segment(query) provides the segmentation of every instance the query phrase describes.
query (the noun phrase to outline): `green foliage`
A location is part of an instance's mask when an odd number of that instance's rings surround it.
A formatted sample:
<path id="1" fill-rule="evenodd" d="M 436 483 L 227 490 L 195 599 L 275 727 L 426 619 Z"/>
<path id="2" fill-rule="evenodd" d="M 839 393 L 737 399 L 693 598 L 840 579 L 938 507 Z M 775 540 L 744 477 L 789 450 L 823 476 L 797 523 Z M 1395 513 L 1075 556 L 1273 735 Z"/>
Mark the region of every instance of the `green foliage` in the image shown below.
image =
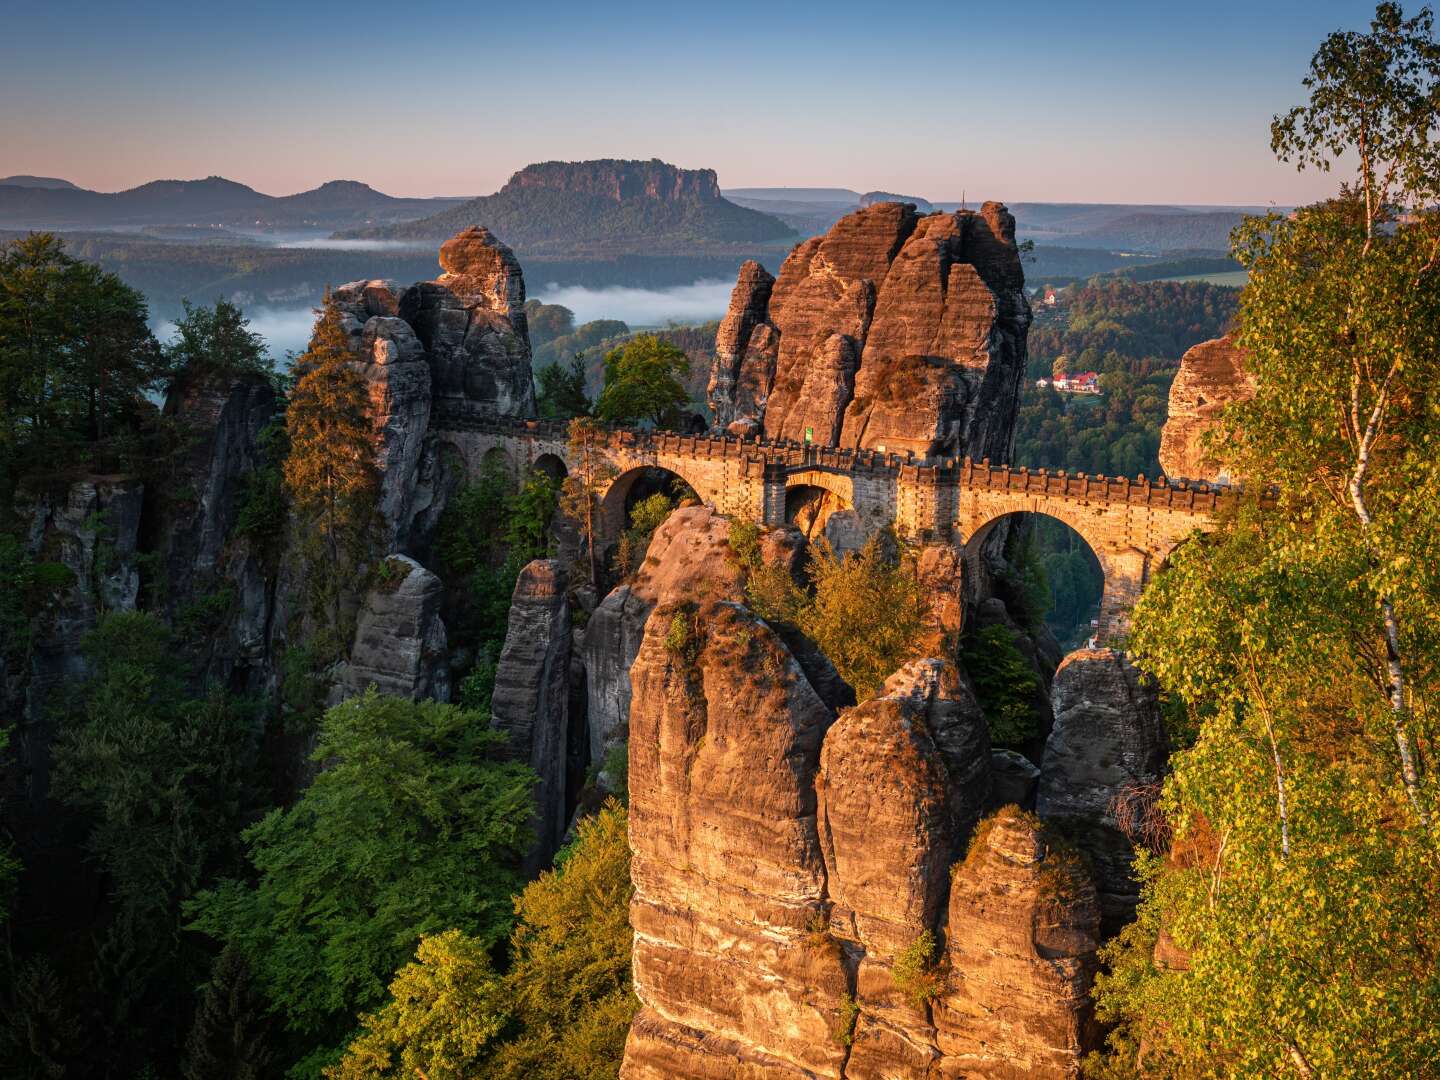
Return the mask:
<path id="1" fill-rule="evenodd" d="M 171 370 L 181 376 L 220 379 L 246 374 L 273 375 L 273 364 L 269 361 L 263 336 L 249 329 L 249 322 L 239 307 L 224 299 L 218 299 L 212 307 L 195 307 L 187 300 L 183 302 L 184 313 L 177 321 L 172 339 L 163 346 L 164 357 Z"/>
<path id="2" fill-rule="evenodd" d="M 897 954 L 892 969 L 893 981 L 915 1008 L 922 1009 L 939 994 L 943 983 L 940 972 L 936 970 L 937 945 L 933 934 L 927 929 Z"/>
<path id="3" fill-rule="evenodd" d="M 860 1011 L 859 1007 L 853 996 L 847 993 L 842 995 L 839 1007 L 839 1014 L 837 1027 L 833 1033 L 833 1037 L 837 1044 L 847 1049 L 853 1045 L 855 1031 Z"/>
<path id="4" fill-rule="evenodd" d="M 1034 468 L 1063 469 L 1096 475 L 1157 476 L 1160 433 L 1167 414 L 1169 388 L 1184 350 L 1223 333 L 1235 314 L 1238 291 L 1195 282 L 1136 282 L 1126 279 L 1098 278 L 1064 291 L 1058 316 L 1038 319 L 1028 338 L 1029 366 L 1017 416 L 1014 463 Z M 1101 396 L 1067 394 L 1036 386 L 1033 380 L 1050 377 L 1061 364 L 1071 373 L 1092 370 L 1100 373 Z"/>
<path id="5" fill-rule="evenodd" d="M 274 1020 L 266 1014 L 264 1000 L 255 989 L 249 966 L 237 950 L 227 947 L 216 960 L 209 979 L 200 990 L 193 1023 L 187 1038 L 180 1071 L 185 1080 L 262 1080 L 271 1075 L 275 1054 L 269 1039 Z"/>
<path id="6" fill-rule="evenodd" d="M 105 615 L 83 641 L 84 652 L 95 673 L 80 689 L 79 699 L 62 727 L 54 748 L 53 794 L 84 824 L 84 848 L 104 878 L 110 911 L 100 930 L 91 977 L 104 1002 L 102 1021 L 107 1038 L 135 1053 L 148 1046 L 164 1046 L 169 1026 L 165 1023 L 204 970 L 206 958 L 198 943 L 182 933 L 181 906 L 207 883 L 239 866 L 239 833 L 255 802 L 249 781 L 254 765 L 251 716 L 217 693 L 195 700 L 184 692 L 185 672 L 176 665 L 170 631 L 152 615 L 134 612 Z"/>
<path id="7" fill-rule="evenodd" d="M 746 600 L 758 616 L 772 623 L 792 625 L 812 640 L 833 664 L 861 701 L 873 696 L 893 672 L 916 655 L 927 626 L 929 607 L 912 564 L 894 553 L 893 537 L 873 536 L 860 551 L 838 556 L 823 540 L 811 546 L 806 567 L 812 590 L 801 589 L 783 566 L 766 563 L 762 556 L 759 527 L 747 522 L 731 522 L 727 541 L 745 572 Z"/>
<path id="8" fill-rule="evenodd" d="M 486 460 L 476 477 L 459 488 L 447 502 L 438 524 L 436 548 L 442 570 L 449 581 L 461 581 L 494 562 L 497 551 L 496 521 L 503 520 L 512 492 L 512 485 L 504 466 L 494 460 Z"/>
<path id="9" fill-rule="evenodd" d="M 305 566 L 306 610 L 315 627 L 311 645 L 329 656 L 339 656 L 352 637 L 344 601 L 371 553 L 377 517 L 379 475 L 375 465 L 369 399 L 364 380 L 351 364 L 354 360 L 338 307 L 328 299 L 317 320 L 308 350 L 294 361 L 297 378 L 287 406 L 286 423 L 290 446 L 283 465 L 285 487 L 299 526 L 296 532 Z"/>
<path id="10" fill-rule="evenodd" d="M 586 388 L 587 379 L 583 354 L 576 353 L 565 368 L 557 362 L 538 368 L 536 375 L 537 385 L 537 410 L 541 418 L 568 420 L 575 417 L 589 415 L 592 406 Z"/>
<path id="11" fill-rule="evenodd" d="M 560 482 L 543 471 L 533 470 L 527 476 L 519 491 L 507 503 L 505 509 L 505 539 L 515 557 L 527 562 L 532 559 L 544 557 L 549 547 L 550 528 L 559 502 Z"/>
<path id="12" fill-rule="evenodd" d="M 0 532 L 0 653 L 10 670 L 22 670 L 27 667 L 32 638 L 33 620 L 52 604 L 59 594 L 74 583 L 74 574 L 61 563 L 35 561 L 17 537 L 7 532 Z"/>
<path id="13" fill-rule="evenodd" d="M 161 389 L 169 368 L 147 325 L 147 310 L 143 295 L 95 265 L 70 258 L 57 236 L 40 232 L 0 245 L 0 492 L 7 500 L 17 473 L 38 467 L 50 472 L 84 460 L 92 444 L 134 429 L 147 394 Z"/>
<path id="14" fill-rule="evenodd" d="M 812 546 L 807 566 L 814 593 L 799 604 L 794 623 L 821 649 L 862 701 L 874 696 L 892 673 L 918 653 L 921 638 L 926 629 L 929 608 L 914 568 L 907 561 L 891 556 L 881 536 L 872 537 L 860 551 L 838 557 L 824 541 Z"/>
<path id="15" fill-rule="evenodd" d="M 984 627 L 966 635 L 962 642 L 961 662 L 970 676 L 987 721 L 992 746 L 1019 746 L 1034 738 L 1038 729 L 1034 703 L 1039 683 L 1037 674 L 1019 650 L 1012 634 L 1005 626 L 996 624 Z"/>
<path id="16" fill-rule="evenodd" d="M 657 493 L 638 502 L 630 511 L 630 525 L 622 532 L 616 555 L 616 569 L 622 577 L 629 577 L 638 571 L 644 559 L 655 530 L 661 525 L 675 508 L 675 501 L 663 493 Z"/>
<path id="17" fill-rule="evenodd" d="M 1189 955 L 1186 971 L 1149 963 L 1141 934 L 1112 950 L 1112 977 L 1100 986 L 1100 1008 L 1119 1025 L 1102 1066 L 1119 1073 L 1144 1043 L 1147 1076 L 1301 1075 L 1347 1077 L 1425 1075 L 1440 1056 L 1440 942 L 1433 904 L 1440 893 L 1440 847 L 1435 826 L 1435 690 L 1440 661 L 1440 511 L 1432 492 L 1440 476 L 1440 282 L 1436 279 L 1437 221 L 1427 212 L 1392 223 L 1396 207 L 1431 207 L 1440 177 L 1431 132 L 1440 66 L 1428 11 L 1406 21 L 1397 5 L 1381 4 L 1369 34 L 1332 34 L 1311 62 L 1309 104 L 1275 121 L 1275 148 L 1303 165 L 1329 164 L 1364 135 L 1356 189 L 1291 216 L 1252 219 L 1235 232 L 1236 255 L 1251 273 L 1238 320 L 1255 398 L 1226 408 L 1213 447 L 1235 473 L 1280 484 L 1274 507 L 1244 506 L 1217 534 L 1182 545 L 1135 609 L 1131 644 L 1138 659 L 1200 726 L 1193 746 L 1174 757 L 1161 805 L 1176 837 L 1165 860 L 1143 860 L 1142 924 L 1162 928 Z"/>
<path id="18" fill-rule="evenodd" d="M 267 996 L 292 1030 L 327 1039 L 338 1038 L 356 1011 L 375 1007 L 383 997 L 384 979 L 410 955 L 422 935 L 457 927 L 487 947 L 504 937 L 510 926 L 509 897 L 519 885 L 516 862 L 528 845 L 533 773 L 521 764 L 500 761 L 506 736 L 489 730 L 482 716 L 452 706 L 376 696 L 373 690 L 326 712 L 312 759 L 324 767 L 293 807 L 273 811 L 244 834 L 256 881 L 231 880 L 197 897 L 187 908 L 195 928 L 239 950 L 249 961 Z"/>
<path id="19" fill-rule="evenodd" d="M 616 1075 L 630 1021 L 639 1005 L 631 990 L 631 932 L 627 918 L 631 889 L 625 810 L 612 799 L 597 814 L 580 822 L 575 840 L 555 867 L 528 885 L 515 899 L 516 926 L 510 942 L 512 965 L 503 976 L 493 972 L 484 943 L 455 930 L 422 939 L 416 961 L 401 969 L 390 985 L 390 1001 L 363 1020 L 364 1031 L 352 1041 L 340 1065 L 326 1072 L 334 1080 L 363 1080 L 400 1075 L 449 1080 L 483 1075 L 494 1080 L 599 1080 Z"/>
<path id="20" fill-rule="evenodd" d="M 324 1070 L 329 1080 L 365 1080 L 414 1075 L 432 1080 L 459 1080 L 478 1075 L 486 1051 L 509 1018 L 505 983 L 493 972 L 485 943 L 456 929 L 421 937 L 414 961 L 400 968 L 389 985 L 390 999 L 381 1009 L 362 1017 L 363 1032 L 351 1042 L 339 1064 Z"/>
<path id="21" fill-rule="evenodd" d="M 627 425 L 647 422 L 657 427 L 674 427 L 678 422 L 680 410 L 689 403 L 689 395 L 681 380 L 690 375 L 690 361 L 682 350 L 654 335 L 640 335 L 625 345 L 611 351 L 605 358 L 604 386 L 595 406 L 595 415 L 607 424 Z"/>
<path id="22" fill-rule="evenodd" d="M 274 421 L 259 432 L 258 445 L 260 461 L 256 469 L 243 478 L 233 535 L 248 539 L 273 560 L 278 554 L 289 512 L 284 480 L 284 463 L 289 451 L 288 433 L 283 422 Z"/>

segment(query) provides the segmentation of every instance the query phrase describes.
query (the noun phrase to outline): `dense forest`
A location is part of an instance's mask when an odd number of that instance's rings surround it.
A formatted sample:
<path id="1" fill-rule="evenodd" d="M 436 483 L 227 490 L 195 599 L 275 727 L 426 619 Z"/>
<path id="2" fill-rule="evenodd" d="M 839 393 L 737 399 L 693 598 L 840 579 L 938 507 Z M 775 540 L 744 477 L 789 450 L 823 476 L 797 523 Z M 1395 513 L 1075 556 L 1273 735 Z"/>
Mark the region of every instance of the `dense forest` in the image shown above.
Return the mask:
<path id="1" fill-rule="evenodd" d="M 1165 421 L 1169 388 L 1184 352 L 1194 344 L 1222 335 L 1235 313 L 1239 290 L 1195 282 L 1136 281 L 1103 277 L 1059 291 L 1055 310 L 1039 304 L 1029 343 L 1029 364 L 1018 417 L 1014 461 L 1021 465 L 1116 476 L 1158 475 L 1160 430 Z M 1061 370 L 1071 373 L 1098 372 L 1100 395 L 1064 393 L 1035 384 Z"/>

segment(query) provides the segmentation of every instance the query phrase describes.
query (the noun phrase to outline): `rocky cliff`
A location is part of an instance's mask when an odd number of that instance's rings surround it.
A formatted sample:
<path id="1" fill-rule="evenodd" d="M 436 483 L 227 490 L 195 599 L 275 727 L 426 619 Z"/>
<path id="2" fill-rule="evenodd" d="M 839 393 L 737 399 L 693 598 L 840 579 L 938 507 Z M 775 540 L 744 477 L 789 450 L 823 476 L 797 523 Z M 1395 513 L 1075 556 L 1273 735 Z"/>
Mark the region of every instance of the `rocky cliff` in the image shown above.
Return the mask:
<path id="1" fill-rule="evenodd" d="M 646 161 L 603 159 L 583 162 L 567 162 L 553 161 L 529 165 L 515 173 L 502 190 L 533 188 L 597 195 L 618 203 L 630 199 L 648 199 L 658 201 L 677 201 L 687 199 L 717 200 L 721 198 L 716 172 L 711 169 L 683 169 L 656 159 Z"/>
<path id="2" fill-rule="evenodd" d="M 696 507 L 675 513 L 656 535 L 651 582 L 685 583 L 649 607 L 629 674 L 628 716 L 635 986 L 643 1007 L 632 1025 L 621 1075 L 628 1080 L 689 1077 L 840 1078 L 1003 1076 L 1069 1077 L 1094 1038 L 1087 1005 L 1099 927 L 1095 891 L 1077 857 L 1055 846 L 1039 821 L 1023 815 L 980 828 L 987 839 L 962 862 L 966 844 L 991 794 L 990 749 L 983 715 L 964 674 L 945 658 L 917 660 L 896 673 L 874 700 L 837 710 L 820 695 L 795 651 L 745 604 L 720 517 Z"/>
<path id="3" fill-rule="evenodd" d="M 839 220 L 826 234 L 806 240 L 792 251 L 774 280 L 754 263 L 743 267 L 717 341 L 708 399 L 718 424 L 734 432 L 831 445 L 1003 459 L 1008 457 L 1030 318 L 1012 217 L 1001 203 L 986 203 L 981 211 L 919 215 L 910 203 L 878 202 Z"/>
<path id="4" fill-rule="evenodd" d="M 1228 335 L 1193 346 L 1182 356 L 1180 369 L 1171 385 L 1167 420 L 1163 428 L 1159 453 L 1161 468 L 1168 477 L 1224 481 L 1230 479 L 1204 444 L 1206 435 L 1215 429 L 1220 411 L 1229 402 L 1248 399 L 1254 392 L 1253 377 L 1245 371 L 1245 354 Z"/>

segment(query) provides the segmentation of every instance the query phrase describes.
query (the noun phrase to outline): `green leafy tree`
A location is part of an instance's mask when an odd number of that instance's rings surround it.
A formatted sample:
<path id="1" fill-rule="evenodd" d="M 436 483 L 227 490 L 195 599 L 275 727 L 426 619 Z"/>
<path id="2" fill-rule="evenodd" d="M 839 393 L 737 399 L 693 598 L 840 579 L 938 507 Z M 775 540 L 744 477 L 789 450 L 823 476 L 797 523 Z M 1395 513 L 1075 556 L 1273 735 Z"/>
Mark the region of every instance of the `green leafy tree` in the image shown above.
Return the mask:
<path id="1" fill-rule="evenodd" d="M 411 955 L 422 935 L 458 928 L 488 947 L 506 936 L 511 925 L 509 896 L 519 888 L 518 860 L 528 846 L 533 774 L 521 764 L 504 760 L 506 736 L 488 729 L 484 717 L 453 706 L 377 696 L 373 691 L 330 709 L 323 718 L 312 760 L 323 768 L 293 807 L 273 811 L 243 834 L 255 872 L 254 884 L 233 879 L 198 897 L 188 908 L 194 927 L 239 950 L 248 959 L 266 996 L 294 1031 L 335 1043 L 344 1035 L 356 1013 L 381 1003 L 387 978 Z"/>
<path id="2" fill-rule="evenodd" d="M 160 389 L 168 372 L 166 361 L 147 325 L 147 309 L 142 295 L 99 267 L 70 257 L 56 236 L 39 232 L 0 246 L 0 458 L 13 477 L 13 471 L 73 459 L 83 443 L 94 443 L 130 426 L 143 408 L 146 394 Z"/>
<path id="3" fill-rule="evenodd" d="M 1367 34 L 1332 34 L 1311 63 L 1311 103 L 1275 121 L 1276 149 L 1310 165 L 1354 151 L 1359 180 L 1336 200 L 1281 218 L 1252 219 L 1236 234 L 1237 255 L 1250 271 L 1237 331 L 1257 386 L 1253 400 L 1227 407 L 1214 446 L 1237 475 L 1252 476 L 1251 501 L 1215 534 L 1183 545 L 1135 608 L 1131 644 L 1137 659 L 1199 724 L 1194 746 L 1173 758 L 1161 805 L 1175 838 L 1164 856 L 1141 860 L 1145 891 L 1139 924 L 1109 948 L 1111 975 L 1099 985 L 1101 1014 L 1118 1026 L 1097 1075 L 1133 1069 L 1143 1043 L 1145 1074 L 1161 1076 L 1276 1075 L 1356 1077 L 1425 1075 L 1440 1058 L 1440 941 L 1433 907 L 1440 890 L 1440 847 L 1434 822 L 1435 695 L 1440 656 L 1440 513 L 1432 493 L 1440 475 L 1438 221 L 1427 211 L 1435 192 L 1430 133 L 1440 71 L 1428 10 L 1407 21 L 1395 5 L 1384 4 Z M 1156 964 L 1152 948 L 1162 929 L 1186 964 Z M 1255 505 L 1260 479 L 1279 484 L 1273 505 Z"/>
<path id="4" fill-rule="evenodd" d="M 568 420 L 576 417 L 589 415 L 592 407 L 586 388 L 587 380 L 584 359 L 581 354 L 576 354 L 564 368 L 558 363 L 549 364 L 539 369 L 536 376 L 538 386 L 537 403 L 538 412 L 542 418 Z"/>
<path id="5" fill-rule="evenodd" d="M 455 929 L 421 938 L 414 961 L 399 969 L 389 986 L 390 1000 L 380 1009 L 362 1018 L 362 1033 L 349 1044 L 340 1063 L 324 1071 L 329 1080 L 380 1080 L 391 1077 L 424 1077 L 428 1080 L 460 1080 L 479 1075 L 488 1050 L 508 1019 L 509 1000 L 504 981 L 493 972 L 486 944 Z"/>
<path id="6" fill-rule="evenodd" d="M 675 508 L 675 501 L 661 492 L 638 501 L 630 513 L 630 524 L 622 533 L 615 557 L 616 567 L 622 576 L 628 576 L 638 571 L 648 549 L 653 534 Z"/>
<path id="7" fill-rule="evenodd" d="M 196 700 L 187 693 L 169 629 L 151 614 L 133 612 L 107 614 L 83 641 L 84 654 L 96 673 L 83 687 L 74 712 L 66 719 L 54 748 L 53 794 L 85 824 L 85 849 L 103 875 L 110 908 L 99 929 L 93 979 L 102 997 L 106 1037 L 133 1052 L 164 1048 L 167 1036 L 163 1017 L 183 1009 L 186 992 L 203 975 L 207 961 L 199 940 L 183 934 L 182 904 L 215 878 L 239 868 L 239 832 L 255 801 L 250 781 L 254 764 L 251 717 L 217 693 Z"/>
<path id="8" fill-rule="evenodd" d="M 631 988 L 630 863 L 625 808 L 612 799 L 598 813 L 580 822 L 575 840 L 557 857 L 556 866 L 525 887 L 515 899 L 516 926 L 511 938 L 512 967 L 501 976 L 492 970 L 487 949 L 477 940 L 455 930 L 423 939 L 415 962 L 401 969 L 391 984 L 389 1002 L 363 1020 L 363 1031 L 351 1042 L 341 1063 L 327 1073 L 334 1080 L 373 1080 L 395 1076 L 425 1076 L 435 1080 L 483 1076 L 496 1080 L 604 1080 L 617 1074 L 629 1025 L 638 1005 Z"/>
<path id="9" fill-rule="evenodd" d="M 349 643 L 344 602 L 372 551 L 378 488 L 367 387 L 353 365 L 354 357 L 335 302 L 327 300 L 319 315 L 308 350 L 294 362 L 298 377 L 289 398 L 286 423 L 290 446 L 284 462 L 284 477 L 305 562 L 309 613 L 318 625 L 317 637 L 327 655 L 335 655 Z"/>
<path id="10" fill-rule="evenodd" d="M 171 339 L 163 347 L 163 353 L 171 371 L 197 377 L 223 378 L 244 374 L 269 376 L 273 371 L 263 337 L 249 328 L 249 322 L 239 307 L 222 298 L 211 307 L 195 307 L 187 300 L 183 302 L 184 314 L 178 321 Z"/>
<path id="11" fill-rule="evenodd" d="M 595 415 L 605 423 L 622 425 L 648 422 L 657 427 L 673 427 L 678 421 L 680 411 L 690 400 L 682 381 L 690 376 L 690 361 L 681 349 L 655 335 L 639 335 L 606 355 L 604 365 L 604 386 L 595 406 Z"/>
<path id="12" fill-rule="evenodd" d="M 1002 625 L 990 625 L 968 634 L 962 642 L 962 662 L 972 681 L 984 714 L 992 743 L 1001 746 L 1020 746 L 1035 736 L 1038 730 L 1035 699 L 1039 684 L 1037 673 L 1021 653 L 1010 630 Z"/>

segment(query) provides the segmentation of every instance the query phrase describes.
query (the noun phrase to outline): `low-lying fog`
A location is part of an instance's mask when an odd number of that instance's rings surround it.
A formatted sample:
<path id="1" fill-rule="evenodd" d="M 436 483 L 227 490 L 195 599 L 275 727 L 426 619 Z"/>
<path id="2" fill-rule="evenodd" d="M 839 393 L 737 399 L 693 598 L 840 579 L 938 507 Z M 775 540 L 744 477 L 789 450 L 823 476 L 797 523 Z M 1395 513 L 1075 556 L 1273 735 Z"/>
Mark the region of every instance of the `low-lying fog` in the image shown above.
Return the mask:
<path id="1" fill-rule="evenodd" d="M 545 303 L 563 305 L 574 312 L 577 325 L 598 319 L 619 319 L 634 327 L 663 325 L 669 322 L 696 323 L 718 319 L 725 314 L 734 282 L 716 279 L 702 279 L 687 285 L 656 289 L 616 286 L 597 289 L 580 286 L 560 286 L 553 283 L 535 289 L 529 294 Z"/>
<path id="2" fill-rule="evenodd" d="M 577 325 L 598 319 L 621 319 L 633 328 L 661 326 L 671 323 L 700 323 L 720 318 L 725 314 L 733 282 L 708 279 L 664 289 L 654 289 L 618 286 L 597 289 L 579 286 L 544 285 L 529 294 L 545 303 L 565 305 L 574 312 Z M 288 307 L 256 307 L 244 309 L 252 329 L 263 336 L 273 359 L 283 364 L 288 353 L 299 353 L 306 349 L 314 319 L 312 305 Z M 154 333 L 163 342 L 174 334 L 175 322 L 162 320 L 154 325 Z"/>

